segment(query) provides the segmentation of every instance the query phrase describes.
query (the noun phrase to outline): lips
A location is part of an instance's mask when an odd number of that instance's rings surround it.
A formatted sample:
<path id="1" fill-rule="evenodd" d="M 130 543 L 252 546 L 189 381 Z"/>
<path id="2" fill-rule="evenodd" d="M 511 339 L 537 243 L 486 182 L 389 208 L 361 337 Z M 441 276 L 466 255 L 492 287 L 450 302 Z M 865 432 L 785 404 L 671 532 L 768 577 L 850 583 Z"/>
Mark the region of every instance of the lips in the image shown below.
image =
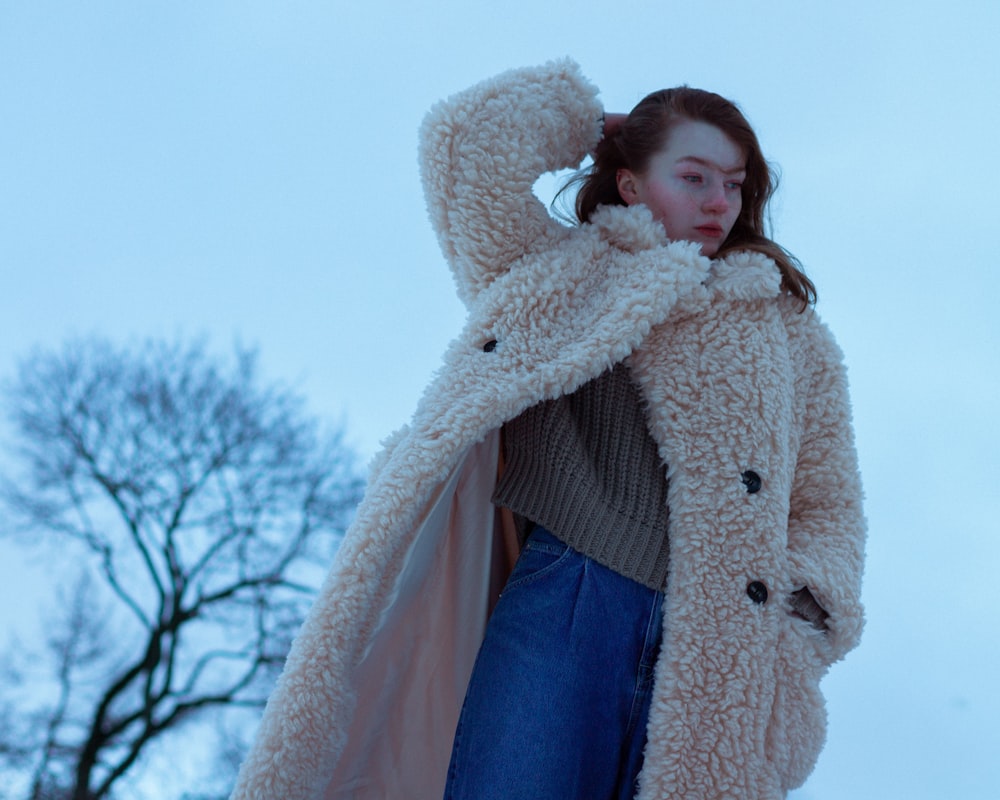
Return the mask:
<path id="1" fill-rule="evenodd" d="M 723 231 L 720 225 L 708 224 L 707 225 L 697 226 L 695 229 L 704 235 L 713 238 L 721 238 Z"/>

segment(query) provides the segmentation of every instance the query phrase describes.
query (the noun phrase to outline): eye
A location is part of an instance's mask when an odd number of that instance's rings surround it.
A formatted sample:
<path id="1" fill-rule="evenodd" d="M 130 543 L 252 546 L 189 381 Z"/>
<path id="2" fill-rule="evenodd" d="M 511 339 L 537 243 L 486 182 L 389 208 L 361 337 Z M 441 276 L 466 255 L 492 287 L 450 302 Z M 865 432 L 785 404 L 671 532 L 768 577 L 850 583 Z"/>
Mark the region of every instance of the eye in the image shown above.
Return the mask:
<path id="1" fill-rule="evenodd" d="M 702 176 L 698 174 L 686 174 L 682 176 L 682 180 L 692 183 L 700 183 L 702 180 Z"/>
<path id="2" fill-rule="evenodd" d="M 738 181 L 731 181 L 726 183 L 726 188 L 729 189 L 739 191 L 742 187 L 742 182 Z"/>

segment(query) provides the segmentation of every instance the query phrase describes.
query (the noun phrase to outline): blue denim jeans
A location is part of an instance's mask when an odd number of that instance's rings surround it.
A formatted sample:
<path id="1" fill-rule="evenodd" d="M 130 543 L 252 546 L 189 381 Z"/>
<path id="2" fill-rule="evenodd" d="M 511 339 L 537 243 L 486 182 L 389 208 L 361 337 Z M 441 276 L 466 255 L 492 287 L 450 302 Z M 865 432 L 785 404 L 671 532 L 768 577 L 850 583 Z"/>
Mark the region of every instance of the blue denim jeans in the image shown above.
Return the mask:
<path id="1" fill-rule="evenodd" d="M 662 594 L 618 574 L 566 546 L 544 528 L 534 528 L 491 617 L 473 671 L 457 727 L 445 795 L 446 800 L 573 800 L 632 800 L 643 753 L 654 667 L 660 644 Z"/>

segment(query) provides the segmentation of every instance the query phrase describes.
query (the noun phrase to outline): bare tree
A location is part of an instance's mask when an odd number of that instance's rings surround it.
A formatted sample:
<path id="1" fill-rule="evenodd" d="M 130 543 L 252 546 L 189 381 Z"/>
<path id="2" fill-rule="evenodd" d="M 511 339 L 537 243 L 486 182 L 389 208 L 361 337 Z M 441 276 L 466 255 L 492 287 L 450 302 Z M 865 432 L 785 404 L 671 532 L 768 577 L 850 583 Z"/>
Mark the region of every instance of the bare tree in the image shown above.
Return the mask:
<path id="1" fill-rule="evenodd" d="M 24 361 L 3 394 L 13 431 L 14 470 L 0 488 L 0 499 L 19 533 L 76 545 L 84 575 L 58 624 L 52 626 L 44 682 L 33 669 L 34 688 L 0 704 L 7 726 L 0 734 L 0 756 L 10 769 L 27 770 L 31 798 L 104 799 L 155 741 L 164 746 L 182 725 L 205 722 L 225 709 L 262 706 L 320 577 L 361 491 L 353 457 L 338 435 L 321 435 L 294 395 L 280 387 L 262 386 L 255 373 L 256 354 L 238 348 L 232 361 L 214 358 L 202 347 L 153 343 L 121 348 L 96 338 L 71 342 L 59 352 L 37 352 Z"/>

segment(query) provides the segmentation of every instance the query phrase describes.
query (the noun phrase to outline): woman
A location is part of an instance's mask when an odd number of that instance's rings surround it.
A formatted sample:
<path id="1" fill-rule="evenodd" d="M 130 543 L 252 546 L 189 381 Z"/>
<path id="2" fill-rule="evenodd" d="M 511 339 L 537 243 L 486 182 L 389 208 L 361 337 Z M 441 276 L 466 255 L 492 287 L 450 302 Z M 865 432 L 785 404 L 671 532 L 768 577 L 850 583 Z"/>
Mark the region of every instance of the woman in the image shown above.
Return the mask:
<path id="1" fill-rule="evenodd" d="M 812 284 L 762 231 L 770 179 L 755 138 L 736 108 L 709 93 L 676 93 L 693 104 L 674 110 L 667 95 L 651 96 L 602 140 L 602 113 L 593 87 L 565 60 L 488 80 L 433 109 L 422 130 L 422 169 L 431 217 L 470 317 L 409 425 L 390 441 L 373 468 L 366 498 L 292 652 L 234 796 L 259 798 L 466 797 L 631 797 L 650 798 L 777 798 L 806 779 L 822 745 L 826 717 L 817 683 L 828 667 L 856 644 L 863 624 L 859 595 L 865 533 L 844 373 L 835 343 L 811 310 Z M 582 224 L 571 229 L 554 222 L 530 192 L 538 174 L 578 165 L 596 146 L 595 167 L 577 199 Z M 528 543 L 501 598 L 497 598 L 525 536 Z"/>

